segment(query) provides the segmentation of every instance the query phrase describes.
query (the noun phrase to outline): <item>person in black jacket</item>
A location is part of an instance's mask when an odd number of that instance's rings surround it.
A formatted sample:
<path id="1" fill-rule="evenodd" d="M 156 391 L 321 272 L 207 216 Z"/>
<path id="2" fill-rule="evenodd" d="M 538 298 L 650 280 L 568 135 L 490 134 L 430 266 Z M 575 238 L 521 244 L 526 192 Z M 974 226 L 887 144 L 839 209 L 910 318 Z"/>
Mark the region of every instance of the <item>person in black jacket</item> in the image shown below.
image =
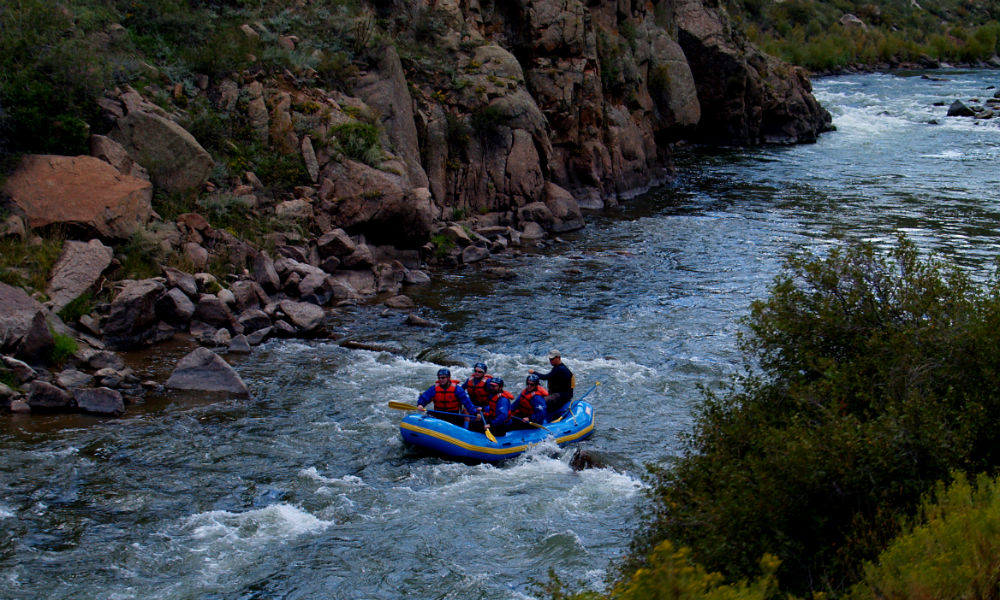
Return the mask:
<path id="1" fill-rule="evenodd" d="M 560 350 L 552 349 L 548 355 L 549 361 L 552 368 L 548 373 L 543 374 L 539 373 L 538 378 L 548 382 L 548 395 L 545 397 L 548 417 L 550 421 L 559 417 L 572 398 L 575 385 L 575 377 L 569 368 L 562 363 Z M 529 369 L 528 374 L 536 373 L 533 369 Z"/>

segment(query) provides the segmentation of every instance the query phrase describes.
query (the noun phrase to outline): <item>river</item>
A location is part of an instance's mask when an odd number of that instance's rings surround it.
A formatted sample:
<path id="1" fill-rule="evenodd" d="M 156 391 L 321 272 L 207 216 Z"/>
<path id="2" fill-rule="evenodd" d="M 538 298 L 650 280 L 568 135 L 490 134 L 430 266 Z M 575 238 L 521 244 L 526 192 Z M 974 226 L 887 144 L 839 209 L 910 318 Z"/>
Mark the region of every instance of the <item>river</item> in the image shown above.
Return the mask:
<path id="1" fill-rule="evenodd" d="M 546 581 L 550 567 L 565 580 L 600 586 L 609 567 L 625 552 L 643 509 L 643 463 L 668 459 L 679 451 L 702 386 L 717 387 L 742 369 L 734 337 L 751 301 L 765 295 L 785 256 L 806 248 L 818 252 L 852 237 L 890 246 L 903 230 L 921 247 L 982 273 L 989 269 L 1000 245 L 1000 121 L 944 117 L 951 100 L 993 96 L 1000 74 L 994 71 L 939 71 L 928 79 L 916 73 L 839 76 L 814 81 L 815 94 L 834 116 L 836 128 L 813 145 L 688 153 L 678 158 L 679 178 L 614 210 L 588 216 L 588 227 L 557 242 L 499 260 L 517 274 L 512 280 L 491 279 L 474 267 L 442 273 L 433 286 L 407 289 L 438 328 L 406 327 L 400 313 L 375 307 L 347 308 L 335 328 L 340 336 L 392 351 L 350 350 L 333 341 L 271 341 L 244 358 L 229 357 L 254 393 L 251 401 L 152 397 L 117 421 L 75 416 L 0 416 L 0 598 L 190 599 L 351 598 L 526 599 L 540 597 L 532 581 Z M 500 466 L 459 464 L 421 455 L 400 443 L 397 412 L 386 407 L 389 400 L 412 402 L 444 362 L 463 378 L 480 359 L 518 390 L 527 369 L 547 367 L 545 354 L 555 346 L 576 374 L 578 395 L 587 392 L 597 412 L 596 431 L 581 447 L 602 453 L 610 467 L 577 472 L 568 467 L 573 448 L 542 447 Z M 186 347 L 176 345 L 131 358 L 145 377 L 163 379 Z"/>

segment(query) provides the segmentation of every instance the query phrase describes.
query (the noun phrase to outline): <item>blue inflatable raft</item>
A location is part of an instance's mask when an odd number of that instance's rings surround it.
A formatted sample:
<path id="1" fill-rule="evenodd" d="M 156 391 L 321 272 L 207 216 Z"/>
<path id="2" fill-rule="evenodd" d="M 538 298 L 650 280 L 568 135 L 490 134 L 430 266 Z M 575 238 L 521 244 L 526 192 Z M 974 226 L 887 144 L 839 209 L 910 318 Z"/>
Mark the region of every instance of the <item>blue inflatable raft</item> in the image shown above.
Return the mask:
<path id="1" fill-rule="evenodd" d="M 473 432 L 428 414 L 415 413 L 405 416 L 400 424 L 400 432 L 404 442 L 436 454 L 456 459 L 487 462 L 496 462 L 520 455 L 534 445 L 551 438 L 560 446 L 580 441 L 592 434 L 594 426 L 594 409 L 588 402 L 578 401 L 573 403 L 571 413 L 543 426 L 547 429 L 537 428 L 512 430 L 503 436 L 497 436 L 497 443 L 489 441 L 483 433 Z"/>

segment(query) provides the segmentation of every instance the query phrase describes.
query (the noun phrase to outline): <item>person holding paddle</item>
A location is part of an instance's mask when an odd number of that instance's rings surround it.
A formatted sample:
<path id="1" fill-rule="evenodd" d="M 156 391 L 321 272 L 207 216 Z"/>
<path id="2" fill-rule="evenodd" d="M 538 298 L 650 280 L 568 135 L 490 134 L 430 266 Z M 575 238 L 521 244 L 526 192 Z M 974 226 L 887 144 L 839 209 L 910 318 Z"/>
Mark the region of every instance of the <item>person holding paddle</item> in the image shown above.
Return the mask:
<path id="1" fill-rule="evenodd" d="M 435 417 L 448 421 L 456 425 L 467 428 L 471 417 L 481 411 L 474 406 L 465 390 L 458 385 L 458 381 L 452 380 L 450 370 L 445 367 L 438 370 L 436 383 L 422 393 L 418 398 L 418 410 L 425 411 L 428 404 L 433 404 L 433 408 L 444 413 L 459 413 L 463 412 L 470 416 L 463 416 L 459 414 L 435 414 Z"/>
<path id="2" fill-rule="evenodd" d="M 504 436 L 510 424 L 510 413 L 511 401 L 515 398 L 510 392 L 503 390 L 504 382 L 502 378 L 497 376 L 490 379 L 486 386 L 488 396 L 482 414 L 481 421 L 470 421 L 469 430 L 483 432 L 490 431 L 496 436 Z"/>
<path id="3" fill-rule="evenodd" d="M 473 373 L 461 386 L 468 394 L 473 404 L 479 407 L 485 407 L 489 396 L 487 386 L 492 376 L 487 374 L 487 365 L 482 362 L 476 362 L 473 368 Z"/>
<path id="4" fill-rule="evenodd" d="M 552 420 L 558 417 L 564 410 L 567 404 L 572 400 L 575 386 L 575 376 L 567 366 L 562 363 L 560 350 L 552 349 L 548 354 L 551 370 L 547 373 L 536 375 L 541 380 L 549 382 L 549 392 L 545 399 L 548 419 Z M 529 375 L 536 372 L 532 369 L 528 369 Z"/>
<path id="5" fill-rule="evenodd" d="M 545 398 L 547 391 L 539 385 L 539 375 L 531 373 L 526 377 L 525 387 L 517 398 L 512 404 L 511 411 L 511 428 L 527 428 L 523 425 L 531 426 L 532 424 L 540 425 L 546 422 L 546 405 Z"/>

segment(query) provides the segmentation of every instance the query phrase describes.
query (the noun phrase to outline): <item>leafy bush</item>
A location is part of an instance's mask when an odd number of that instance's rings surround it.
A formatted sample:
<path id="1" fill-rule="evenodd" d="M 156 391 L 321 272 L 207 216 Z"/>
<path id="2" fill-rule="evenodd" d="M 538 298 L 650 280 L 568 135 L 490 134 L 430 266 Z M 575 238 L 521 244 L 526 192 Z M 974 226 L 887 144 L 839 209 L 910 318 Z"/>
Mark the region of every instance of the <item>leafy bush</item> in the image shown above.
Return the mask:
<path id="1" fill-rule="evenodd" d="M 133 234 L 115 250 L 121 264 L 121 268 L 125 277 L 140 279 L 150 278 L 160 274 L 159 266 L 162 256 L 162 252 L 157 240 L 147 232 L 140 230 Z"/>
<path id="2" fill-rule="evenodd" d="M 470 124 L 471 128 L 480 139 L 484 145 L 496 144 L 500 142 L 510 120 L 509 116 L 504 113 L 500 108 L 495 105 L 490 104 L 478 107 L 470 114 Z"/>
<path id="3" fill-rule="evenodd" d="M 1000 585 L 1000 479 L 979 475 L 974 486 L 964 474 L 958 472 L 950 485 L 938 482 L 922 504 L 917 519 L 879 555 L 877 561 L 866 563 L 864 580 L 852 588 L 850 596 L 853 600 L 936 600 L 974 598 L 995 598 Z"/>
<path id="4" fill-rule="evenodd" d="M 76 322 L 83 316 L 92 312 L 94 306 L 93 299 L 93 294 L 90 292 L 86 292 L 68 303 L 58 312 L 58 316 L 65 322 Z"/>
<path id="5" fill-rule="evenodd" d="M 77 351 L 78 347 L 77 343 L 74 338 L 68 335 L 60 333 L 53 333 L 53 340 L 54 344 L 49 357 L 50 364 L 57 365 L 62 365 Z"/>
<path id="6" fill-rule="evenodd" d="M 374 125 L 357 121 L 353 121 L 334 127 L 331 132 L 337 149 L 351 159 L 373 166 L 377 166 L 382 162 L 384 154 L 379 137 L 379 129 Z"/>
<path id="7" fill-rule="evenodd" d="M 47 286 L 49 272 L 61 254 L 65 236 L 59 230 L 53 230 L 39 240 L 8 238 L 0 239 L 0 280 L 12 285 L 26 288 L 29 293 L 33 291 L 43 292 Z"/>
<path id="8" fill-rule="evenodd" d="M 25 0 L 21 2 L 0 4 L 0 123 L 0 139 L 6 139 L 11 151 L 79 153 L 86 153 L 90 122 L 94 121 L 98 113 L 94 99 L 110 82 L 106 63 L 94 53 L 84 36 L 84 31 L 74 25 L 72 15 L 66 10 L 53 10 L 51 3 L 40 0 Z"/>
<path id="9" fill-rule="evenodd" d="M 872 3 L 867 0 L 792 0 L 766 3 L 759 0 L 729 0 L 728 4 L 750 39 L 767 51 L 788 61 L 816 70 L 837 69 L 848 65 L 911 62 L 927 57 L 938 60 L 972 62 L 989 59 L 1000 50 L 1000 42 L 996 34 L 1000 25 L 1000 11 L 994 3 L 975 3 L 953 0 L 938 1 L 928 10 L 903 3 Z M 844 27 L 838 21 L 846 12 L 858 16 L 868 27 Z"/>
<path id="10" fill-rule="evenodd" d="M 833 250 L 825 259 L 810 255 L 790 259 L 766 300 L 754 302 L 739 343 L 747 361 L 747 372 L 731 389 L 706 394 L 682 456 L 671 466 L 651 466 L 650 479 L 654 513 L 637 537 L 628 570 L 645 565 L 643 557 L 663 539 L 691 547 L 695 561 L 735 579 L 753 576 L 759 557 L 771 552 L 783 561 L 778 573 L 783 588 L 797 594 L 823 590 L 843 591 L 860 576 L 862 561 L 873 559 L 898 532 L 905 514 L 910 514 L 933 481 L 945 479 L 951 471 L 985 472 L 1000 464 L 1000 435 L 995 428 L 1000 412 L 1000 279 L 977 287 L 965 273 L 919 257 L 915 247 L 903 238 L 887 256 L 868 243 Z"/>

